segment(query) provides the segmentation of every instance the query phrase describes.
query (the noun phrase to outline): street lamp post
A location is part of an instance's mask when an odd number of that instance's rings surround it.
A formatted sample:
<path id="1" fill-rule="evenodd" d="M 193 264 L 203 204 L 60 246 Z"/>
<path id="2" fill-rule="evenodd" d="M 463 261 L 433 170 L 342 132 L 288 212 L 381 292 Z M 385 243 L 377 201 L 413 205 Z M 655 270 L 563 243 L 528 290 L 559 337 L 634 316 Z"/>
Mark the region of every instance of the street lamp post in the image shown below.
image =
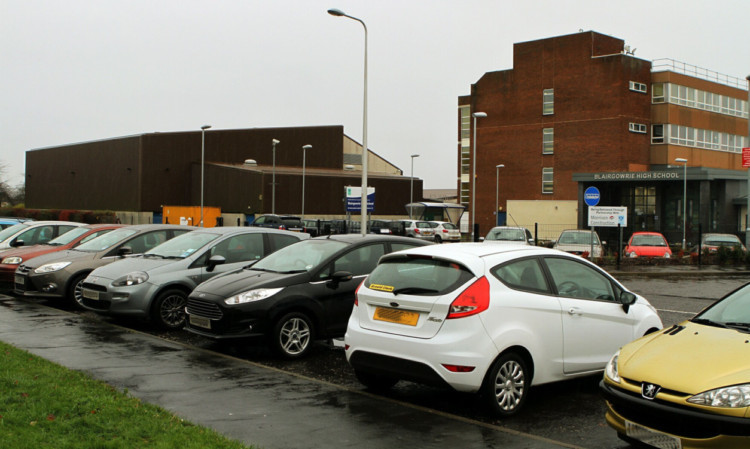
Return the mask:
<path id="1" fill-rule="evenodd" d="M 412 216 L 412 208 L 411 203 L 413 203 L 413 190 L 414 168 L 414 158 L 421 156 L 418 154 L 412 154 L 411 157 L 411 166 L 410 187 L 410 198 L 409 217 L 411 220 Z"/>
<path id="2" fill-rule="evenodd" d="M 367 89 L 368 83 L 367 79 L 368 67 L 368 60 L 367 53 L 368 41 L 367 28 L 363 20 L 349 15 L 338 9 L 330 9 L 326 12 L 337 17 L 345 17 L 361 23 L 364 29 L 364 89 L 363 112 L 363 138 L 362 161 L 362 188 L 360 209 L 361 207 L 361 233 L 363 236 L 367 234 L 367 179 L 368 165 L 367 116 Z"/>
<path id="3" fill-rule="evenodd" d="M 304 219 L 304 215 L 305 193 L 305 170 L 306 150 L 312 149 L 312 145 L 305 145 L 302 147 L 303 151 L 303 155 L 302 176 L 302 192 L 301 215 L 301 219 Z"/>
<path id="4" fill-rule="evenodd" d="M 500 165 L 496 165 L 496 206 L 495 210 L 496 222 L 496 226 L 499 226 L 499 173 L 499 169 L 505 167 L 504 164 L 498 164 Z"/>
<path id="5" fill-rule="evenodd" d="M 683 224 L 682 249 L 684 252 L 686 245 L 686 203 L 687 205 L 686 198 L 686 172 L 687 164 L 688 160 L 684 158 L 676 158 L 674 162 L 682 163 L 684 164 L 683 183 Z"/>
<path id="6" fill-rule="evenodd" d="M 275 185 L 276 187 L 275 178 L 275 155 L 276 145 L 281 142 L 276 139 L 272 139 L 272 165 L 273 163 L 272 170 L 272 214 L 275 214 Z"/>
<path id="7" fill-rule="evenodd" d="M 474 122 L 473 139 L 472 178 L 472 191 L 471 204 L 472 202 L 471 221 L 472 225 L 471 236 L 471 241 L 478 241 L 477 226 L 475 219 L 476 197 L 476 152 L 477 144 L 476 140 L 477 128 L 477 118 L 486 118 L 487 114 L 483 112 L 473 112 Z"/>
<path id="8" fill-rule="evenodd" d="M 205 131 L 211 127 L 211 125 L 202 125 L 201 128 L 202 141 L 201 146 L 201 181 L 200 204 L 200 227 L 204 227 L 204 213 L 203 209 L 204 203 L 204 177 L 205 143 Z"/>

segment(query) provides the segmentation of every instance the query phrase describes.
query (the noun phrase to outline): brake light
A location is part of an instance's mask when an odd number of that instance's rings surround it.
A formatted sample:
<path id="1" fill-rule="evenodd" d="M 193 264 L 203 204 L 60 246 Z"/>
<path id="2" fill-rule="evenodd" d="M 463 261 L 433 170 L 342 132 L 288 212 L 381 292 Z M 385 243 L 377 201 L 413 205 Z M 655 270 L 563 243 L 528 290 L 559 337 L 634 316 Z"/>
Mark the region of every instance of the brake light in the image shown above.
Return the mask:
<path id="1" fill-rule="evenodd" d="M 460 294 L 451 304 L 448 315 L 446 319 L 460 318 L 478 314 L 488 309 L 490 300 L 489 283 L 487 279 L 483 276 L 476 281 Z"/>
<path id="2" fill-rule="evenodd" d="M 442 231 L 443 233 L 447 233 L 450 232 L 446 229 L 443 229 Z"/>
<path id="3" fill-rule="evenodd" d="M 363 285 L 365 281 L 364 279 L 359 285 L 355 291 L 354 300 L 354 305 L 355 307 L 358 306 L 358 294 L 359 290 Z"/>
<path id="4" fill-rule="evenodd" d="M 417 228 L 415 228 L 415 233 L 418 234 L 420 233 L 420 230 Z"/>
<path id="5" fill-rule="evenodd" d="M 284 225 L 279 225 L 278 229 L 281 230 L 286 230 L 286 226 Z"/>

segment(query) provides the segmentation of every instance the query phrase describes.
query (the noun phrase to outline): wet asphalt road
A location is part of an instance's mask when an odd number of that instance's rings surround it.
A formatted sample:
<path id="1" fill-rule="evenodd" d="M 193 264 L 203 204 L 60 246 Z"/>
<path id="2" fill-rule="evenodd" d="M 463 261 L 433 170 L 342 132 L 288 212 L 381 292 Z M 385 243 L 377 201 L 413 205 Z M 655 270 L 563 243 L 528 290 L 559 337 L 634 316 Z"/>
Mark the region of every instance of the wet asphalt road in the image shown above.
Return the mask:
<path id="1" fill-rule="evenodd" d="M 445 416 L 501 427 L 509 432 L 528 434 L 573 446 L 592 448 L 627 448 L 631 446 L 620 441 L 604 421 L 605 405 L 598 392 L 599 375 L 533 388 L 524 410 L 512 419 L 498 420 L 489 415 L 476 396 L 401 382 L 383 400 L 401 402 L 429 410 L 433 416 Z M 702 279 L 694 275 L 690 278 L 659 279 L 639 277 L 620 277 L 621 281 L 631 290 L 644 296 L 657 308 L 665 327 L 689 318 L 728 292 L 744 284 L 748 278 L 741 276 Z M 318 345 L 311 356 L 303 360 L 290 362 L 276 359 L 265 348 L 251 346 L 243 347 L 219 345 L 209 340 L 184 332 L 170 333 L 156 333 L 160 337 L 237 357 L 251 362 L 323 381 L 344 387 L 340 394 L 347 396 L 346 389 L 363 390 L 347 366 L 342 349 L 322 344 Z M 153 333 L 148 326 L 138 322 L 112 321 L 145 332 Z M 335 392 L 330 394 L 330 400 L 337 401 Z M 504 447 L 533 447 L 521 445 Z M 384 418 L 384 426 L 388 420 Z"/>

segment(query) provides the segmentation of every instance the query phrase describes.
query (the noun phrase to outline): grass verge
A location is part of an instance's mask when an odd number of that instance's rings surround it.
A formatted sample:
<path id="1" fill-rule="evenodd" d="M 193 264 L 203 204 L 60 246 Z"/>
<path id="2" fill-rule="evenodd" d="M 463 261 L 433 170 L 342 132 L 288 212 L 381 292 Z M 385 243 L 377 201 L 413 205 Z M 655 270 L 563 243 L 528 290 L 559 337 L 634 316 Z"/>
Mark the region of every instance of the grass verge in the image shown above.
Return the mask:
<path id="1" fill-rule="evenodd" d="M 2 447 L 15 449 L 60 448 L 181 448 L 246 449 L 246 445 L 227 439 L 213 430 L 191 424 L 163 409 L 153 406 L 79 372 L 70 370 L 4 343 L 0 341 L 0 440 Z"/>

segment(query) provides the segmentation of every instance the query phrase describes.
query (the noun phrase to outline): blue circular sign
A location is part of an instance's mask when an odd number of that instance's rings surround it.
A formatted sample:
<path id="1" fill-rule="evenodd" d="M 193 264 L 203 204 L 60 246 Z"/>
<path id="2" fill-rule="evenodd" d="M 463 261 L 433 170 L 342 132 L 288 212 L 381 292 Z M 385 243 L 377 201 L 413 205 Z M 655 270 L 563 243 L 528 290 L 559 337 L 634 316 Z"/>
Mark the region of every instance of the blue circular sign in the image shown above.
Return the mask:
<path id="1" fill-rule="evenodd" d="M 599 203 L 600 199 L 600 192 L 597 187 L 591 186 L 586 189 L 584 193 L 584 199 L 585 203 L 589 206 L 595 206 Z"/>

